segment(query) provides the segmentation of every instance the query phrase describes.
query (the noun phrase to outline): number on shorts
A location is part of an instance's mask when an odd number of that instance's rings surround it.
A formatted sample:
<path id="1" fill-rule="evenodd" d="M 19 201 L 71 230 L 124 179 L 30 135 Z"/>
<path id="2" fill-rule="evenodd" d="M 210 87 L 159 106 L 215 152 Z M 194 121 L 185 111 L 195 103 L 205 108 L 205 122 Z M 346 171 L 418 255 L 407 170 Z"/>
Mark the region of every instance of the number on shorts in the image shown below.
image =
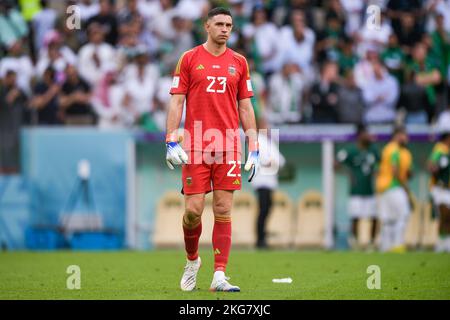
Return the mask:
<path id="1" fill-rule="evenodd" d="M 227 176 L 232 177 L 240 177 L 241 175 L 242 174 L 238 174 L 232 173 L 238 164 L 239 167 L 241 165 L 241 161 L 229 161 L 230 162 L 228 164 L 232 165 L 231 169 L 228 171 Z"/>

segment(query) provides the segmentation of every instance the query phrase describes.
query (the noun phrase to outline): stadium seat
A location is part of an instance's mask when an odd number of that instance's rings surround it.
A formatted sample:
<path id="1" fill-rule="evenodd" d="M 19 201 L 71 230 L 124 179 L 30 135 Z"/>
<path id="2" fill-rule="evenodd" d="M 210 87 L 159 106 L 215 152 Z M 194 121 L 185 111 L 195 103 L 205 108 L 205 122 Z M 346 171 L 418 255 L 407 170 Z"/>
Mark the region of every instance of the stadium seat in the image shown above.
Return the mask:
<path id="1" fill-rule="evenodd" d="M 273 195 L 273 205 L 267 222 L 266 231 L 266 241 L 270 247 L 279 248 L 287 248 L 293 245 L 294 218 L 293 211 L 294 208 L 292 201 L 286 193 L 277 190 Z"/>
<path id="2" fill-rule="evenodd" d="M 257 202 L 255 196 L 251 193 L 242 191 L 235 193 L 234 198 L 232 212 L 232 239 L 233 247 L 245 247 L 247 248 L 254 247 L 256 242 L 256 230 L 257 208 Z"/>
<path id="3" fill-rule="evenodd" d="M 165 194 L 159 202 L 156 217 L 155 230 L 153 238 L 153 243 L 156 248 L 181 248 L 184 246 L 183 233 L 181 229 L 181 221 L 183 213 L 184 203 L 183 197 L 179 192 L 171 191 Z M 235 193 L 233 202 L 232 215 L 233 224 L 232 233 L 233 246 L 244 247 L 253 247 L 256 240 L 255 228 L 257 211 L 256 199 L 251 193 L 243 192 Z M 214 223 L 214 217 L 212 203 L 214 194 L 210 193 L 205 196 L 205 206 L 202 217 L 202 234 L 199 241 L 199 246 L 203 248 L 211 248 L 212 242 L 212 235 Z"/>
<path id="4" fill-rule="evenodd" d="M 184 197 L 177 191 L 169 191 L 161 198 L 157 206 L 155 223 L 155 227 L 153 235 L 153 245 L 157 248 L 179 248 L 183 247 L 184 243 L 182 228 L 182 219 L 184 207 Z"/>
<path id="5" fill-rule="evenodd" d="M 323 248 L 324 244 L 324 223 L 325 221 L 324 217 L 323 198 L 320 192 L 314 191 L 309 191 L 300 198 L 298 204 L 298 208 L 296 217 L 294 243 L 295 247 Z"/>
<path id="6" fill-rule="evenodd" d="M 405 244 L 410 248 L 417 248 L 420 242 L 420 229 L 422 218 L 423 207 L 421 203 L 413 196 L 414 209 L 410 216 L 405 232 Z"/>
<path id="7" fill-rule="evenodd" d="M 438 238 L 438 221 L 432 217 L 432 210 L 431 205 L 428 201 L 423 204 L 424 209 L 423 211 L 422 230 L 420 240 L 420 245 L 424 248 L 431 248 L 435 245 Z"/>
<path id="8" fill-rule="evenodd" d="M 233 246 L 244 247 L 250 247 L 254 246 L 256 239 L 255 231 L 257 208 L 255 197 L 251 193 L 243 192 L 236 192 L 233 199 L 232 218 L 232 242 Z M 204 211 L 202 217 L 202 234 L 199 243 L 200 246 L 204 248 L 211 248 L 212 244 L 212 236 L 214 224 L 214 216 L 212 203 L 213 201 L 213 193 L 206 194 Z"/>

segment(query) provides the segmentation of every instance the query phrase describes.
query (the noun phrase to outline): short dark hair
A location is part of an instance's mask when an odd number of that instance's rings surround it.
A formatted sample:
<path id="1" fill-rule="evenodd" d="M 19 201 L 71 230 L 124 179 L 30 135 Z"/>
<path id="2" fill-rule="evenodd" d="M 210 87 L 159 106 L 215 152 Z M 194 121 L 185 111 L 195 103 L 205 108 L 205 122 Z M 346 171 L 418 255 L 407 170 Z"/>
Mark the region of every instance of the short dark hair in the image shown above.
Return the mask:
<path id="1" fill-rule="evenodd" d="M 15 70 L 9 69 L 8 69 L 5 74 L 5 76 L 10 77 L 8 76 L 13 76 L 13 75 L 17 76 L 17 72 Z"/>
<path id="2" fill-rule="evenodd" d="M 443 141 L 450 137 L 450 132 L 443 132 L 445 133 L 441 133 L 438 138 L 439 141 Z"/>
<path id="3" fill-rule="evenodd" d="M 403 125 L 396 125 L 393 130 L 393 132 L 392 136 L 395 136 L 400 133 L 407 133 L 406 127 Z"/>
<path id="4" fill-rule="evenodd" d="M 321 75 L 327 67 L 331 65 L 337 66 L 338 68 L 338 64 L 336 60 L 330 59 L 325 60 L 322 64 L 322 65 L 319 66 L 319 71 Z"/>
<path id="5" fill-rule="evenodd" d="M 357 124 L 356 129 L 356 133 L 358 137 L 363 133 L 367 132 L 367 128 L 364 124 L 360 123 L 361 124 Z"/>
<path id="6" fill-rule="evenodd" d="M 48 73 L 52 79 L 54 78 L 56 73 L 55 69 L 51 66 L 49 66 L 45 69 L 44 74 L 47 74 Z"/>
<path id="7" fill-rule="evenodd" d="M 207 15 L 207 20 L 208 20 L 217 15 L 227 15 L 231 17 L 232 17 L 231 12 L 227 9 L 223 7 L 216 7 L 209 11 Z"/>

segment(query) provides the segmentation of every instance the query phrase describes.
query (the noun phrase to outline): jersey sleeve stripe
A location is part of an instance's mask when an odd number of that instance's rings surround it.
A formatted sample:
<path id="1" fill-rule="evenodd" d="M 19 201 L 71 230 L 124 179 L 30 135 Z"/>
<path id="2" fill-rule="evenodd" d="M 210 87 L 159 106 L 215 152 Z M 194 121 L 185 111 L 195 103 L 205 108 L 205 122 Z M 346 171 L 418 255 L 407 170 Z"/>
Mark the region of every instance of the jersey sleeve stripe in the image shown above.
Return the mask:
<path id="1" fill-rule="evenodd" d="M 183 53 L 178 61 L 175 71 L 175 75 L 179 75 L 181 70 L 181 66 L 183 59 L 187 53 L 191 51 L 191 50 L 187 51 L 186 51 Z"/>
<path id="2" fill-rule="evenodd" d="M 245 62 L 247 71 L 247 78 L 251 77 L 250 76 L 250 72 L 248 63 L 246 58 L 242 55 L 236 52 L 234 52 L 235 55 L 240 58 Z"/>
<path id="3" fill-rule="evenodd" d="M 247 78 L 250 78 L 250 72 L 248 63 L 246 59 L 244 60 L 246 64 L 247 74 Z"/>

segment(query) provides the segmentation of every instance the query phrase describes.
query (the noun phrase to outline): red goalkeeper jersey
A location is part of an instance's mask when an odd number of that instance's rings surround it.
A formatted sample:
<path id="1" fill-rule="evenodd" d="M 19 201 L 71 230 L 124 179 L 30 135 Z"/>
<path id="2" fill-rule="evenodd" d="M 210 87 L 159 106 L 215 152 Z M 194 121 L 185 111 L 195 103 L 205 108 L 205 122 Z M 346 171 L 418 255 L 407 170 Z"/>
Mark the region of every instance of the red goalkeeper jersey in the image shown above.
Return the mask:
<path id="1" fill-rule="evenodd" d="M 240 151 L 238 101 L 253 96 L 248 65 L 245 57 L 228 48 L 220 56 L 214 56 L 205 49 L 202 44 L 182 54 L 174 73 L 172 86 L 170 94 L 186 94 L 186 110 L 184 146 L 185 150 L 206 151 Z"/>

